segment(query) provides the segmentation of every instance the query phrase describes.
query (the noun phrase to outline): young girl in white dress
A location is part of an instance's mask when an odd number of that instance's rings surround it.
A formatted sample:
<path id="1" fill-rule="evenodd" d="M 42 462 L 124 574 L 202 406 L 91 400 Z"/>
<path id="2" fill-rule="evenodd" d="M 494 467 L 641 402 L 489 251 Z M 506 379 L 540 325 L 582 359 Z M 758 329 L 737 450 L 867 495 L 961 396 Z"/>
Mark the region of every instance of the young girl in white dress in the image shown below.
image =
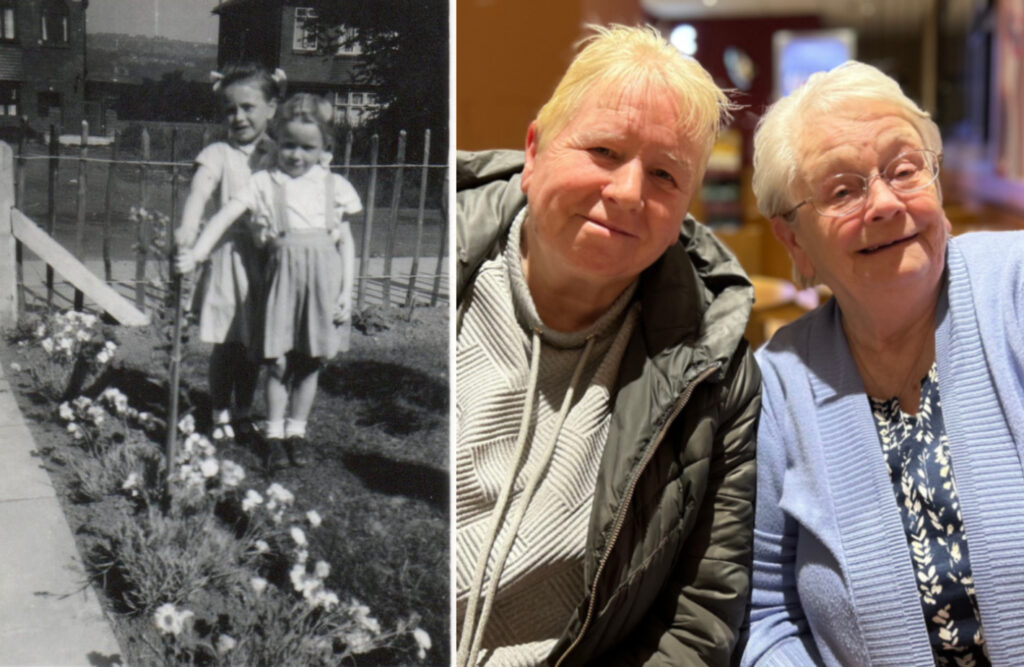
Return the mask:
<path id="1" fill-rule="evenodd" d="M 339 351 L 347 350 L 347 326 L 350 320 L 354 267 L 354 244 L 349 225 L 343 217 L 363 210 L 357 193 L 346 179 L 329 171 L 330 151 L 333 144 L 332 105 L 318 96 L 298 93 L 281 106 L 273 125 L 278 150 L 275 168 L 254 174 L 248 186 L 228 203 L 210 221 L 192 249 L 179 252 L 178 269 L 185 273 L 205 258 L 224 231 L 243 213 L 250 210 L 257 236 L 269 249 L 265 278 L 262 335 L 258 343 L 269 368 L 266 391 L 268 419 L 262 430 L 269 444 L 267 464 L 280 443 L 293 466 L 305 463 L 301 451 L 321 367 Z"/>
<path id="2" fill-rule="evenodd" d="M 199 313 L 199 340 L 213 344 L 209 365 L 209 384 L 212 406 L 213 440 L 220 442 L 234 438 L 237 429 L 240 436 L 251 433 L 250 413 L 260 369 L 249 349 L 261 305 L 260 288 L 263 269 L 259 254 L 244 220 L 240 220 L 221 237 L 209 254 L 209 263 L 203 266 L 192 308 Z M 227 140 L 213 143 L 205 147 L 195 159 L 195 170 L 175 238 L 180 248 L 193 244 L 199 232 L 205 207 L 216 194 L 218 209 L 246 187 L 253 172 L 273 166 L 274 145 L 265 132 L 284 91 L 285 77 L 281 70 L 271 73 L 261 66 L 249 62 L 226 66 L 221 73 L 212 73 L 214 92 L 218 95 L 228 132 Z"/>

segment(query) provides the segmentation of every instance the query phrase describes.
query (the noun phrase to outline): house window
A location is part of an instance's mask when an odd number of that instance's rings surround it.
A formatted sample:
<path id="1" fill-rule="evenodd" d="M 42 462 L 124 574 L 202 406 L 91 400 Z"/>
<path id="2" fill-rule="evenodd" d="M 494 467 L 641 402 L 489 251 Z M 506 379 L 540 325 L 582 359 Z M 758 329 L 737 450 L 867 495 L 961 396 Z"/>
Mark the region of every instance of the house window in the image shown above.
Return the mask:
<path id="1" fill-rule="evenodd" d="M 0 39 L 7 41 L 13 41 L 16 37 L 15 9 L 13 1 L 0 1 Z"/>
<path id="2" fill-rule="evenodd" d="M 317 39 L 317 27 L 316 22 L 318 15 L 314 8 L 306 7 L 295 7 L 294 11 L 293 50 L 304 52 L 316 51 L 318 46 Z"/>
<path id="3" fill-rule="evenodd" d="M 15 82 L 5 81 L 0 81 L 0 116 L 9 117 L 17 117 L 19 114 L 19 105 L 18 101 L 19 93 L 19 84 Z"/>
<path id="4" fill-rule="evenodd" d="M 296 7 L 294 11 L 293 50 L 297 52 L 313 52 L 319 49 L 318 25 L 318 14 L 316 9 L 308 7 Z M 329 41 L 335 55 L 360 55 L 362 51 L 361 46 L 355 39 L 356 33 L 354 29 L 338 25 L 328 31 Z"/>
<path id="5" fill-rule="evenodd" d="M 51 109 L 60 109 L 60 93 L 55 91 L 39 91 L 37 94 L 37 111 L 40 117 L 47 118 L 50 114 Z"/>
<path id="6" fill-rule="evenodd" d="M 356 39 L 356 33 L 355 29 L 342 26 L 337 26 L 332 31 L 332 43 L 334 46 L 335 55 L 357 56 L 362 54 L 361 44 Z"/>
<path id="7" fill-rule="evenodd" d="M 370 116 L 378 112 L 381 107 L 376 94 L 371 92 L 359 92 L 351 91 L 346 93 L 335 93 L 334 102 L 336 123 L 353 127 L 359 126 L 366 122 Z"/>
<path id="8" fill-rule="evenodd" d="M 45 43 L 56 44 L 69 42 L 68 9 L 65 0 L 48 0 L 43 6 L 40 18 L 41 40 Z"/>

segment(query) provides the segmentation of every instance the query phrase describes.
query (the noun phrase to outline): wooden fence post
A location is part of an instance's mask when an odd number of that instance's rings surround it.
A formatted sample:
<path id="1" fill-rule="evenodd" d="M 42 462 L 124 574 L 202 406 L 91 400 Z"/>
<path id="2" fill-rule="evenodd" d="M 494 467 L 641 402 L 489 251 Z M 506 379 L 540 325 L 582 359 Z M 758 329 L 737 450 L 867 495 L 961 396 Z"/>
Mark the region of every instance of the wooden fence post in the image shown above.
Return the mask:
<path id="1" fill-rule="evenodd" d="M 349 178 L 350 171 L 352 147 L 353 147 L 354 135 L 352 129 L 347 131 L 344 152 L 344 159 L 343 163 L 344 169 L 343 174 L 346 179 Z"/>
<path id="2" fill-rule="evenodd" d="M 135 295 L 136 307 L 141 311 L 145 312 L 146 269 L 150 239 L 150 228 L 148 211 L 141 211 L 139 216 L 137 236 L 136 270 L 135 275 Z M 148 186 L 147 181 L 148 167 L 147 163 L 150 159 L 150 136 L 147 128 L 143 128 L 141 136 L 142 152 L 142 161 L 140 165 L 140 208 L 145 209 L 148 202 Z"/>
<path id="3" fill-rule="evenodd" d="M 366 275 L 369 262 L 370 248 L 377 176 L 377 167 L 379 147 L 379 136 L 375 133 L 371 138 L 371 154 L 370 177 L 365 214 L 359 272 L 359 285 L 357 299 L 357 310 L 363 309 L 366 285 Z"/>
<path id="4" fill-rule="evenodd" d="M 115 130 L 111 150 L 111 160 L 108 166 L 107 177 L 104 200 L 104 220 L 102 236 L 102 250 L 105 279 L 108 283 L 112 281 L 112 264 L 110 248 L 110 239 L 112 219 L 113 193 L 116 176 L 116 165 L 118 154 L 118 147 L 120 131 Z"/>
<path id="5" fill-rule="evenodd" d="M 20 128 L 17 157 L 15 172 L 15 206 L 24 210 L 25 204 L 26 170 L 26 150 L 27 136 L 29 129 L 27 116 L 23 115 L 20 118 Z M 19 286 L 18 303 L 24 303 L 25 299 L 24 282 L 24 269 L 23 246 L 21 242 L 16 240 L 17 281 Z"/>
<path id="6" fill-rule="evenodd" d="M 399 208 L 404 176 L 404 168 L 407 132 L 402 129 L 399 134 L 396 162 L 397 166 L 397 171 L 393 180 L 389 225 L 385 243 L 383 295 L 384 307 L 390 307 L 391 279 L 392 264 L 395 240 L 398 232 L 398 226 Z"/>
<path id="7" fill-rule="evenodd" d="M 15 238 L 12 225 L 12 212 L 15 197 L 13 151 L 7 143 L 0 143 L 0 326 L 9 327 L 16 323 L 18 311 Z"/>
<path id="8" fill-rule="evenodd" d="M 49 137 L 48 184 L 48 217 L 47 232 L 51 237 L 55 237 L 56 219 L 57 215 L 56 206 L 56 190 L 58 186 L 59 156 L 60 151 L 58 131 L 55 125 L 51 123 Z M 54 268 L 47 264 L 46 271 L 47 299 L 47 311 L 52 308 L 54 289 Z"/>
<path id="9" fill-rule="evenodd" d="M 428 184 L 430 143 L 431 133 L 430 129 L 426 129 L 424 135 L 423 157 L 416 225 L 416 233 L 412 263 L 409 276 L 409 282 L 406 300 L 406 306 L 410 311 L 410 317 L 414 299 L 414 290 L 418 275 L 419 263 L 421 250 L 427 188 Z"/>
<path id="10" fill-rule="evenodd" d="M 449 222 L 448 209 L 448 199 L 446 194 L 441 200 L 441 238 L 430 305 L 433 307 L 437 305 L 442 277 L 443 265 L 448 243 Z M 449 185 L 450 167 L 445 171 L 444 184 L 443 182 L 442 192 L 447 194 Z M 453 295 L 449 294 L 449 299 L 453 298 Z"/>
<path id="11" fill-rule="evenodd" d="M 81 120 L 80 157 L 78 168 L 76 231 L 76 257 L 84 264 L 86 259 L 85 240 L 86 197 L 87 187 L 87 165 L 89 126 L 87 120 Z M 74 295 L 74 310 L 81 311 L 84 307 L 84 295 L 81 290 L 76 289 Z"/>

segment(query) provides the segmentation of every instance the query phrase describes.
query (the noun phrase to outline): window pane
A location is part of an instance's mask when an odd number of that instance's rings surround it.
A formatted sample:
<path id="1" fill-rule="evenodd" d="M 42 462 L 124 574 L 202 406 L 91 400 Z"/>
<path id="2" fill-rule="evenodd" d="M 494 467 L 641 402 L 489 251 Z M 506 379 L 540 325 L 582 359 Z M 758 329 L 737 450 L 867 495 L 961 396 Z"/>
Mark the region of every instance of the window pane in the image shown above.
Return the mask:
<path id="1" fill-rule="evenodd" d="M 4 39 L 15 39 L 15 33 L 14 8 L 5 8 L 3 11 L 3 35 Z"/>

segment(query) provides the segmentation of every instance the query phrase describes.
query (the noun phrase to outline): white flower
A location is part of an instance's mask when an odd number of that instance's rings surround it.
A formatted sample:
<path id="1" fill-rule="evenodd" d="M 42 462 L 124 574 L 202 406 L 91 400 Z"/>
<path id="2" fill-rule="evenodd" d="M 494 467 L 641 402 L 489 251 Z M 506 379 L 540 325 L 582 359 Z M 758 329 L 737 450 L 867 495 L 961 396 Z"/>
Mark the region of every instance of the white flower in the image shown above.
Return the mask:
<path id="1" fill-rule="evenodd" d="M 375 635 L 379 635 L 381 631 L 379 623 L 374 617 L 369 616 L 370 611 L 369 607 L 361 603 L 356 599 L 352 597 L 350 605 L 350 610 L 360 626 L 371 632 Z"/>
<path id="2" fill-rule="evenodd" d="M 154 419 L 154 415 L 152 413 L 144 411 L 139 411 L 137 417 L 138 421 L 141 425 L 146 426 L 152 423 Z"/>
<path id="3" fill-rule="evenodd" d="M 85 437 L 85 434 L 83 430 L 80 425 L 74 422 L 70 422 L 67 427 L 68 432 L 72 434 L 75 440 L 79 440 Z"/>
<path id="4" fill-rule="evenodd" d="M 344 634 L 343 639 L 349 650 L 354 654 L 361 654 L 369 652 L 375 648 L 373 637 L 362 628 L 357 628 Z"/>
<path id="5" fill-rule="evenodd" d="M 154 614 L 154 623 L 156 627 L 161 633 L 166 634 L 179 635 L 184 629 L 185 623 L 194 615 L 192 611 L 188 610 L 183 610 L 179 611 L 173 603 L 166 603 L 157 608 Z"/>
<path id="6" fill-rule="evenodd" d="M 308 560 L 308 549 L 302 548 L 296 551 L 295 558 L 296 562 L 304 565 Z"/>
<path id="7" fill-rule="evenodd" d="M 60 418 L 66 421 L 73 421 L 75 417 L 74 411 L 73 410 L 69 403 L 65 401 L 60 404 L 59 409 L 59 414 Z"/>
<path id="8" fill-rule="evenodd" d="M 106 349 L 102 349 L 96 356 L 96 361 L 101 365 L 105 365 L 110 361 L 111 357 L 110 353 Z"/>
<path id="9" fill-rule="evenodd" d="M 122 486 L 122 490 L 128 490 L 135 489 L 139 487 L 141 483 L 141 478 L 138 472 L 131 472 L 126 479 Z"/>
<path id="10" fill-rule="evenodd" d="M 292 526 L 290 530 L 290 534 L 294 542 L 299 546 L 303 546 L 307 544 L 306 537 L 302 529 L 296 526 Z"/>
<path id="11" fill-rule="evenodd" d="M 86 327 L 93 327 L 97 322 L 97 316 L 90 313 L 80 313 L 78 318 L 82 324 Z"/>
<path id="12" fill-rule="evenodd" d="M 195 431 L 195 420 L 193 415 L 189 413 L 182 418 L 178 423 L 178 429 L 182 434 L 189 435 Z"/>
<path id="13" fill-rule="evenodd" d="M 286 505 L 291 504 L 294 500 L 293 494 L 278 483 L 274 482 L 266 490 L 267 496 L 282 505 Z"/>
<path id="14" fill-rule="evenodd" d="M 35 331 L 35 336 L 40 339 L 44 337 L 46 333 L 46 328 L 44 324 L 40 323 L 37 327 Z"/>
<path id="15" fill-rule="evenodd" d="M 128 410 L 128 400 L 127 396 L 123 394 L 120 394 L 114 398 L 113 405 L 115 412 L 119 415 L 124 415 Z"/>
<path id="16" fill-rule="evenodd" d="M 21 365 L 18 362 L 14 362 L 10 364 L 10 368 L 13 373 L 19 373 L 22 369 Z"/>
<path id="17" fill-rule="evenodd" d="M 220 467 L 217 460 L 213 458 L 206 458 L 201 461 L 199 467 L 200 471 L 204 478 L 211 478 L 217 475 L 220 469 Z"/>
<path id="18" fill-rule="evenodd" d="M 41 345 L 45 351 L 49 354 L 53 352 L 54 348 L 54 341 L 50 338 L 46 338 L 41 341 Z"/>
<path id="19" fill-rule="evenodd" d="M 221 654 L 227 653 L 237 646 L 237 640 L 226 634 L 222 634 L 218 637 L 215 648 L 217 652 Z"/>
<path id="20" fill-rule="evenodd" d="M 256 491 L 250 488 L 246 493 L 242 503 L 242 507 L 243 511 L 248 512 L 263 503 L 263 497 Z"/>
<path id="21" fill-rule="evenodd" d="M 85 396 L 80 396 L 75 398 L 72 402 L 72 406 L 77 410 L 83 412 L 92 406 L 92 400 Z"/>
<path id="22" fill-rule="evenodd" d="M 243 468 L 235 462 L 226 459 L 221 461 L 221 482 L 227 487 L 236 487 L 245 479 L 245 472 Z"/>
<path id="23" fill-rule="evenodd" d="M 324 609 L 329 611 L 339 604 L 338 596 L 333 592 L 326 589 L 319 589 L 312 594 L 309 598 L 309 603 L 311 607 L 324 607 Z"/>
<path id="24" fill-rule="evenodd" d="M 87 409 L 87 417 L 97 426 L 101 425 L 105 419 L 106 414 L 102 407 L 94 405 Z"/>
<path id="25" fill-rule="evenodd" d="M 432 646 L 431 638 L 427 632 L 421 628 L 417 628 L 412 631 L 412 636 L 418 647 L 417 656 L 420 660 L 424 660 L 426 657 L 426 652 L 430 650 Z"/>
<path id="26" fill-rule="evenodd" d="M 75 337 L 76 339 L 83 342 L 89 340 L 91 337 L 91 332 L 85 329 L 80 329 L 76 332 Z"/>
<path id="27" fill-rule="evenodd" d="M 322 522 L 322 518 L 316 510 L 311 510 L 306 513 L 306 517 L 311 527 L 316 528 L 320 526 Z"/>
<path id="28" fill-rule="evenodd" d="M 250 584 L 254 592 L 258 595 L 262 594 L 266 588 L 268 584 L 267 579 L 260 577 L 252 577 L 250 580 Z"/>
<path id="29" fill-rule="evenodd" d="M 104 346 L 105 349 L 112 354 L 116 351 L 118 347 L 117 344 L 112 341 L 105 341 Z"/>
<path id="30" fill-rule="evenodd" d="M 315 565 L 314 570 L 314 575 L 321 579 L 325 579 L 329 575 L 330 571 L 330 566 L 327 562 L 322 560 L 318 560 Z"/>
<path id="31" fill-rule="evenodd" d="M 270 546 L 265 540 L 259 539 L 254 542 L 254 546 L 258 554 L 263 554 L 270 552 Z"/>

